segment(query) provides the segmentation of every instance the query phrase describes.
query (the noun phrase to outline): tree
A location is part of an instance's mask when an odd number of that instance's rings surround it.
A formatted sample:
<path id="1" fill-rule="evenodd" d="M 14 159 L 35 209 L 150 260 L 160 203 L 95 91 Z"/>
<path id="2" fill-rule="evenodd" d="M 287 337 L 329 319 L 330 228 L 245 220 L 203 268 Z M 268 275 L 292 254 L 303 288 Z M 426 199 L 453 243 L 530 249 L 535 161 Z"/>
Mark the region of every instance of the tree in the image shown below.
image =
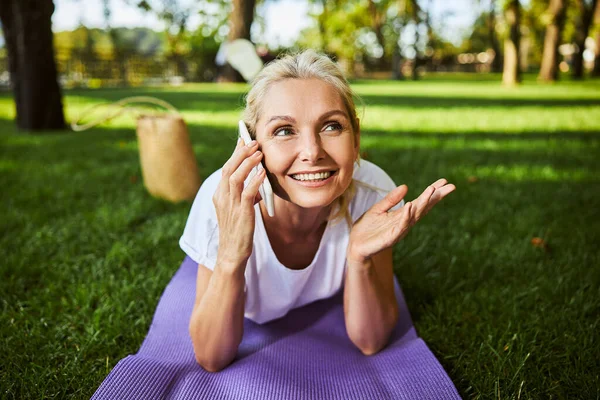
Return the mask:
<path id="1" fill-rule="evenodd" d="M 305 29 L 298 42 L 299 47 L 310 47 L 315 48 L 327 54 L 333 59 L 339 62 L 348 75 L 354 75 L 356 62 L 367 59 L 366 52 L 378 46 L 376 35 L 371 30 L 371 24 L 368 2 L 354 1 L 325 0 L 312 3 L 316 5 L 316 12 L 310 14 L 316 21 L 315 26 Z M 369 36 L 373 40 L 365 41 Z"/>
<path id="2" fill-rule="evenodd" d="M 432 36 L 428 13 L 424 13 L 417 0 L 396 0 L 397 8 L 394 19 L 392 20 L 395 41 L 393 51 L 393 63 L 392 74 L 395 79 L 405 79 L 401 70 L 401 63 L 403 56 L 399 44 L 402 33 L 406 28 L 410 26 L 414 27 L 414 39 L 409 49 L 414 55 L 411 74 L 412 79 L 418 79 L 417 67 L 422 61 L 421 53 L 419 48 L 420 40 L 419 28 L 423 22 L 427 30 L 427 42 Z"/>
<path id="3" fill-rule="evenodd" d="M 386 22 L 387 10 L 387 4 L 382 1 L 376 2 L 373 0 L 368 0 L 368 7 L 369 15 L 371 22 L 371 26 L 377 40 L 378 45 L 382 48 L 382 52 L 381 56 L 378 60 L 378 66 L 381 70 L 388 59 L 388 55 L 386 51 L 386 42 L 383 29 Z"/>
<path id="4" fill-rule="evenodd" d="M 326 52 L 328 51 L 329 47 L 328 34 L 327 36 L 326 29 L 330 13 L 329 10 L 329 6 L 328 6 L 330 2 L 327 0 L 316 0 L 316 2 L 320 4 L 322 8 L 321 13 L 317 17 L 317 19 L 321 43 L 321 49 Z"/>
<path id="5" fill-rule="evenodd" d="M 413 46 L 414 56 L 413 65 L 411 73 L 412 80 L 416 80 L 419 78 L 418 73 L 418 68 L 421 61 L 421 57 L 418 45 L 419 45 L 420 37 L 419 26 L 423 20 L 422 15 L 422 10 L 416 0 L 409 1 L 404 1 L 407 5 L 412 21 L 415 25 L 415 29 Z"/>
<path id="6" fill-rule="evenodd" d="M 115 60 L 119 66 L 120 81 L 123 86 L 127 86 L 129 81 L 128 79 L 127 60 L 127 52 L 123 46 L 123 42 L 118 30 L 113 27 L 111 27 L 110 22 L 111 13 L 109 0 L 103 0 L 103 11 L 106 28 L 109 34 L 113 48 L 113 55 Z"/>
<path id="7" fill-rule="evenodd" d="M 564 27 L 566 11 L 565 0 L 551 0 L 547 13 L 548 23 L 546 29 L 541 67 L 538 79 L 542 81 L 549 82 L 555 81 L 558 77 L 558 69 L 559 57 L 558 48 L 560 44 L 562 31 Z"/>
<path id="8" fill-rule="evenodd" d="M 19 128 L 25 130 L 41 130 L 64 129 L 65 125 L 62 102 L 62 95 L 58 81 L 51 26 L 51 17 L 54 11 L 54 5 L 52 0 L 1 0 L 0 5 L 0 19 L 6 44 L 11 81 L 16 107 L 16 123 Z"/>
<path id="9" fill-rule="evenodd" d="M 591 0 L 588 6 L 584 0 L 577 0 L 578 8 L 579 6 L 580 17 L 576 26 L 575 41 L 578 51 L 574 56 L 572 77 L 575 79 L 582 79 L 584 70 L 583 66 L 583 53 L 585 49 L 585 41 L 588 36 L 591 23 L 598 5 L 598 0 Z"/>
<path id="10" fill-rule="evenodd" d="M 162 5 L 161 9 L 158 13 L 158 17 L 162 19 L 165 23 L 165 34 L 167 42 L 167 58 L 175 63 L 178 75 L 188 76 L 187 65 L 184 59 L 186 51 L 185 47 L 186 33 L 186 26 L 190 17 L 197 12 L 193 6 L 187 6 L 180 4 L 178 0 L 162 0 Z"/>
<path id="11" fill-rule="evenodd" d="M 596 35 L 595 44 L 595 53 L 594 66 L 592 71 L 591 76 L 596 77 L 600 77 L 600 33 L 599 31 Z"/>
<path id="12" fill-rule="evenodd" d="M 527 55 L 529 64 L 534 65 L 539 69 L 541 63 L 546 26 L 542 16 L 546 14 L 549 0 L 529 0 L 529 4 L 525 7 L 524 6 L 521 21 L 522 25 L 526 27 L 525 30 L 529 44 L 530 50 Z"/>
<path id="13" fill-rule="evenodd" d="M 350 76 L 354 73 L 357 62 L 362 64 L 366 69 L 391 70 L 393 79 L 402 79 L 401 62 L 403 57 L 402 50 L 414 55 L 412 78 L 417 78 L 417 66 L 425 63 L 435 53 L 428 46 L 436 37 L 430 22 L 428 8 L 420 6 L 417 0 L 351 0 L 347 1 L 335 0 L 311 0 L 315 10 L 309 14 L 316 21 L 313 26 L 304 30 L 298 43 L 301 46 L 316 48 L 330 55 L 344 65 L 346 71 Z M 414 40 L 400 44 L 400 37 L 404 30 L 415 30 Z M 431 0 L 422 2 L 430 6 Z"/>
<path id="14" fill-rule="evenodd" d="M 487 52 L 490 48 L 495 53 L 490 68 L 491 72 L 502 72 L 502 56 L 500 46 L 496 32 L 496 20 L 495 11 L 491 5 L 489 10 L 483 9 L 481 13 L 473 24 L 473 30 L 470 36 L 464 40 L 461 46 L 461 51 L 469 53 L 474 53 Z"/>
<path id="15" fill-rule="evenodd" d="M 496 0 L 490 0 L 489 9 L 487 14 L 486 23 L 488 31 L 488 36 L 491 48 L 494 52 L 494 58 L 491 65 L 491 72 L 500 72 L 502 68 L 502 59 L 501 55 L 500 46 L 496 33 L 496 8 L 495 10 Z"/>
<path id="16" fill-rule="evenodd" d="M 233 8 L 230 17 L 230 21 L 228 39 L 229 42 L 239 39 L 245 39 L 250 40 L 250 31 L 254 16 L 256 0 L 233 0 Z M 229 82 L 243 82 L 242 76 L 228 64 L 225 67 L 221 76 L 221 80 Z"/>
<path id="17" fill-rule="evenodd" d="M 521 80 L 519 47 L 520 49 L 520 18 L 521 10 L 519 0 L 509 0 L 506 5 L 505 10 L 505 16 L 509 29 L 504 42 L 504 57 L 503 80 L 504 85 L 510 86 L 518 84 Z"/>

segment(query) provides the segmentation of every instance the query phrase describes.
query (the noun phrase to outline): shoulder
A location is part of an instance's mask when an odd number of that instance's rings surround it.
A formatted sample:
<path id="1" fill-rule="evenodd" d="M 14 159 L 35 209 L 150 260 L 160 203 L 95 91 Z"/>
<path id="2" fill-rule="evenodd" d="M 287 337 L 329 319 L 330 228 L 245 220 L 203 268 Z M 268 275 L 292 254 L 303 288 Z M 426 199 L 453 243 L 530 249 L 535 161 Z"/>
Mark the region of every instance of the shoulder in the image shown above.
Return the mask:
<path id="1" fill-rule="evenodd" d="M 360 165 L 356 164 L 353 175 L 353 179 L 357 187 L 372 191 L 386 194 L 397 186 L 396 185 L 389 175 L 379 166 L 367 160 L 361 160 Z"/>
<path id="2" fill-rule="evenodd" d="M 353 180 L 356 190 L 355 194 L 350 205 L 350 211 L 354 222 L 373 205 L 381 200 L 392 190 L 397 186 L 389 175 L 379 166 L 369 161 L 361 160 L 360 165 L 356 164 L 353 175 Z M 402 206 L 403 202 L 400 202 L 395 208 Z"/>
<path id="3" fill-rule="evenodd" d="M 183 233 L 179 242 L 181 249 L 196 262 L 204 265 L 212 270 L 216 262 L 216 252 L 218 245 L 218 223 L 216 215 L 216 211 L 213 202 L 213 197 L 222 175 L 221 168 L 205 179 L 197 193 L 190 210 Z"/>
<path id="4" fill-rule="evenodd" d="M 207 178 L 203 182 L 196 196 L 195 202 L 207 196 L 209 196 L 212 202 L 212 197 L 214 194 L 220 181 L 222 174 L 222 167 L 214 172 Z"/>

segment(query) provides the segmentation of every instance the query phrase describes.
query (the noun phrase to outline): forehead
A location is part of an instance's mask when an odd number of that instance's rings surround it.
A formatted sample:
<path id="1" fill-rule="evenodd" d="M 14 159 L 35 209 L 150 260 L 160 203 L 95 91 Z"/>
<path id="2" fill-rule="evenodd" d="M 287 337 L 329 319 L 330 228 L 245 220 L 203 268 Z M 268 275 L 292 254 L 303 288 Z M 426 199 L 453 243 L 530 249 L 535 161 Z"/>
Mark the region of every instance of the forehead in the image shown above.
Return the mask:
<path id="1" fill-rule="evenodd" d="M 303 115 L 307 116 L 317 114 L 321 114 L 334 109 L 346 110 L 342 97 L 338 91 L 333 85 L 318 79 L 285 79 L 271 85 L 264 96 L 261 109 L 261 120 L 266 120 L 273 115 L 285 115 L 294 114 L 299 116 Z"/>

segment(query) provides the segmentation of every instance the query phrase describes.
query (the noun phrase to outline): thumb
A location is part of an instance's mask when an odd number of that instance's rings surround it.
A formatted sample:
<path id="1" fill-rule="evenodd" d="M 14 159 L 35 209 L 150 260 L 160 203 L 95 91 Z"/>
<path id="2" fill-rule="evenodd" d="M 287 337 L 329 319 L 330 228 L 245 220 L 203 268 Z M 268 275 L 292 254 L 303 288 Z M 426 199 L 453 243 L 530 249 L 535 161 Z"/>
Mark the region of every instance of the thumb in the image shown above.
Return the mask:
<path id="1" fill-rule="evenodd" d="M 408 187 L 406 185 L 402 185 L 397 187 L 391 191 L 380 201 L 372 206 L 372 210 L 377 213 L 382 213 L 386 212 L 396 205 L 404 198 L 408 191 Z"/>

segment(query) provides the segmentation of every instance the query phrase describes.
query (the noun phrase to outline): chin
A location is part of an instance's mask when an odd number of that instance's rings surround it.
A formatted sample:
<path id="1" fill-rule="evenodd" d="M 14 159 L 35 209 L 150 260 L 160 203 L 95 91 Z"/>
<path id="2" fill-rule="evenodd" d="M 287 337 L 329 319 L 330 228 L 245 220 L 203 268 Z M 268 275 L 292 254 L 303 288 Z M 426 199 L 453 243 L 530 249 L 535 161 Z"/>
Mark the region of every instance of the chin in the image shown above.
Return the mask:
<path id="1" fill-rule="evenodd" d="M 334 202 L 335 198 L 333 199 L 329 198 L 321 200 L 322 199 L 310 199 L 300 198 L 302 199 L 289 200 L 300 207 L 307 209 L 315 209 L 324 208 L 328 206 Z"/>
<path id="2" fill-rule="evenodd" d="M 343 192 L 339 194 L 323 192 L 319 193 L 314 192 L 302 193 L 289 191 L 282 193 L 275 193 L 279 197 L 300 207 L 308 209 L 323 208 L 332 204 Z"/>

